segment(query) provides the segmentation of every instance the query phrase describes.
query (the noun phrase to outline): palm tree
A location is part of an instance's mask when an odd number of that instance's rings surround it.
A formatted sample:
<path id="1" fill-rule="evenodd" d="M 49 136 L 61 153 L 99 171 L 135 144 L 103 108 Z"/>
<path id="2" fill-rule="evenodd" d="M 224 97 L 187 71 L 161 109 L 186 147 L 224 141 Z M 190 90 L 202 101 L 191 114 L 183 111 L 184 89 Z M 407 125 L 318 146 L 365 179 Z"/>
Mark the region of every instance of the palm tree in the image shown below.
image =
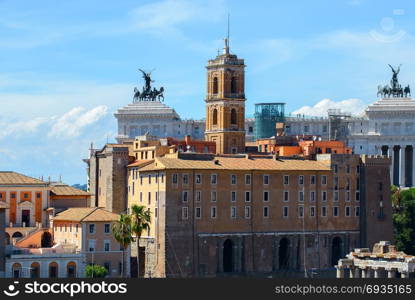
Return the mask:
<path id="1" fill-rule="evenodd" d="M 122 272 L 123 276 L 126 276 L 125 271 L 125 251 L 128 247 L 133 241 L 132 230 L 132 220 L 130 215 L 125 214 L 121 214 L 118 220 L 112 224 L 112 232 L 114 237 L 122 247 Z"/>
<path id="2" fill-rule="evenodd" d="M 132 231 L 135 235 L 135 239 L 137 248 L 137 277 L 139 277 L 139 241 L 144 230 L 149 230 L 150 228 L 151 219 L 151 215 L 150 211 L 145 208 L 145 206 L 134 205 L 131 207 L 132 225 Z"/>
<path id="3" fill-rule="evenodd" d="M 399 213 L 401 208 L 402 195 L 400 187 L 392 185 L 391 188 L 392 208 L 395 210 L 393 211 Z"/>

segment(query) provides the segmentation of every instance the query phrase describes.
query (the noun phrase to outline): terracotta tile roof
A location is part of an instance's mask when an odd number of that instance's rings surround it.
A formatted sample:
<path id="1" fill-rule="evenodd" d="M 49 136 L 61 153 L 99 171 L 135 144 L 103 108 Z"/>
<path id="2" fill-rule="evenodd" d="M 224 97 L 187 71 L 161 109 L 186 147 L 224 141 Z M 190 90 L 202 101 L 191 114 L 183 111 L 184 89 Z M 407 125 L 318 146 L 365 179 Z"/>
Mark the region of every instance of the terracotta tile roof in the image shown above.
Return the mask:
<path id="1" fill-rule="evenodd" d="M 42 181 L 16 172 L 10 171 L 0 171 L 0 185 L 38 185 L 36 184 L 43 185 L 47 185 L 47 182 Z"/>
<path id="2" fill-rule="evenodd" d="M 51 193 L 52 195 L 63 196 L 90 196 L 91 194 L 87 192 L 70 186 L 65 184 L 56 184 L 52 185 Z"/>
<path id="3" fill-rule="evenodd" d="M 153 160 L 155 159 L 151 159 L 149 160 L 137 160 L 127 166 L 130 167 L 135 167 L 144 166 L 149 164 L 155 161 Z"/>
<path id="4" fill-rule="evenodd" d="M 96 207 L 92 207 L 90 208 L 70 208 L 62 212 L 57 214 L 54 218 L 55 221 L 68 221 L 85 222 L 108 221 L 115 221 L 119 219 L 119 215 L 108 211 L 102 208 Z"/>
<path id="5" fill-rule="evenodd" d="M 167 169 L 198 169 L 239 170 L 284 170 L 307 171 L 307 170 L 314 171 L 331 171 L 330 167 L 323 163 L 318 161 L 308 160 L 278 160 L 270 158 L 253 158 L 249 159 L 242 157 L 215 157 L 212 159 L 184 159 L 160 157 L 150 164 L 141 168 L 140 171 L 147 171 Z"/>

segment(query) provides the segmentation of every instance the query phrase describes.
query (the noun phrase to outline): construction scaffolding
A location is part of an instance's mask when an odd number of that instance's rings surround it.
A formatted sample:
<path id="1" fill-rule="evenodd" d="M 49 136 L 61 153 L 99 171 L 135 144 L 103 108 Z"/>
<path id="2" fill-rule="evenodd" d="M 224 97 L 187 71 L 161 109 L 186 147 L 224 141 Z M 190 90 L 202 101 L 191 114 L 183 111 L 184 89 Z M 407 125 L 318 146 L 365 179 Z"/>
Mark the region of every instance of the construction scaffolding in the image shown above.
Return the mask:
<path id="1" fill-rule="evenodd" d="M 263 138 L 267 138 L 275 136 L 275 126 L 277 122 L 284 122 L 285 112 L 284 114 L 285 107 L 285 103 L 256 103 L 255 106 L 255 129 L 254 136 L 255 140 Z"/>
<path id="2" fill-rule="evenodd" d="M 339 109 L 329 109 L 328 111 L 329 127 L 329 140 L 335 141 L 338 140 L 343 140 L 347 138 L 348 132 L 348 127 L 347 120 L 350 119 L 351 115 L 350 113 L 343 112 Z"/>

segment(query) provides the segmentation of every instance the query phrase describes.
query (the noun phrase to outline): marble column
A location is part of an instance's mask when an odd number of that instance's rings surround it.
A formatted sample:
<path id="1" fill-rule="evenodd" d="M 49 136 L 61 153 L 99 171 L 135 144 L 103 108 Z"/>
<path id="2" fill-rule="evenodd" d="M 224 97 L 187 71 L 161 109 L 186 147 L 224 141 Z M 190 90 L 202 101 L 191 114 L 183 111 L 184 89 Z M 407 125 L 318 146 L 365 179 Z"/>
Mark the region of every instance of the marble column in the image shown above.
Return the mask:
<path id="1" fill-rule="evenodd" d="M 405 163 L 406 160 L 405 155 L 406 147 L 405 145 L 401 145 L 400 148 L 400 173 L 399 180 L 400 186 L 405 186 L 405 168 L 406 170 Z"/>
<path id="2" fill-rule="evenodd" d="M 390 278 L 395 278 L 396 276 L 396 270 L 394 269 L 388 269 L 387 272 L 387 277 Z"/>
<path id="3" fill-rule="evenodd" d="M 350 267 L 349 274 L 349 278 L 359 278 L 360 276 L 360 269 L 357 267 Z"/>
<path id="4" fill-rule="evenodd" d="M 364 268 L 362 270 L 362 278 L 371 278 L 371 269 L 368 267 Z"/>
<path id="5" fill-rule="evenodd" d="M 409 273 L 405 271 L 402 271 L 401 274 L 401 278 L 409 278 Z"/>
<path id="6" fill-rule="evenodd" d="M 344 278 L 344 268 L 339 266 L 336 266 L 336 278 Z"/>
<path id="7" fill-rule="evenodd" d="M 383 269 L 384 268 L 374 268 L 374 278 L 380 278 L 382 277 Z"/>

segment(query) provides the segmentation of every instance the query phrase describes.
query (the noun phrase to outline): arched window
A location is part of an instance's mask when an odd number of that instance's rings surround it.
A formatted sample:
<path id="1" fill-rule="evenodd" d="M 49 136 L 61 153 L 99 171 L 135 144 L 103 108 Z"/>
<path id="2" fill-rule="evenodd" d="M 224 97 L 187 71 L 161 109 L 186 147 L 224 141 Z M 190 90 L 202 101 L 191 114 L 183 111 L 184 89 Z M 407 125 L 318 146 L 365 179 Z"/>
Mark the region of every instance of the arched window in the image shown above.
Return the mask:
<path id="1" fill-rule="evenodd" d="M 69 262 L 67 265 L 67 277 L 70 278 L 75 278 L 76 276 L 76 263 L 74 262 Z"/>
<path id="2" fill-rule="evenodd" d="M 217 109 L 215 109 L 213 110 L 213 114 L 212 121 L 213 125 L 217 125 L 217 123 L 218 119 L 217 121 L 218 116 L 217 116 L 218 114 Z"/>
<path id="3" fill-rule="evenodd" d="M 235 109 L 232 109 L 231 112 L 231 124 L 236 125 L 237 123 L 237 114 Z"/>
<path id="4" fill-rule="evenodd" d="M 12 266 L 12 274 L 13 278 L 20 278 L 22 275 L 22 267 L 20 263 L 14 263 Z"/>
<path id="5" fill-rule="evenodd" d="M 236 94 L 237 92 L 237 81 L 236 77 L 233 76 L 231 79 L 231 92 L 232 94 Z"/>
<path id="6" fill-rule="evenodd" d="M 58 264 L 55 262 L 51 262 L 49 265 L 49 278 L 58 278 Z"/>
<path id="7" fill-rule="evenodd" d="M 218 94 L 218 79 L 219 78 L 215 77 L 213 79 L 213 94 Z"/>
<path id="8" fill-rule="evenodd" d="M 30 278 L 39 278 L 40 276 L 40 264 L 37 262 L 33 262 L 30 267 Z"/>

